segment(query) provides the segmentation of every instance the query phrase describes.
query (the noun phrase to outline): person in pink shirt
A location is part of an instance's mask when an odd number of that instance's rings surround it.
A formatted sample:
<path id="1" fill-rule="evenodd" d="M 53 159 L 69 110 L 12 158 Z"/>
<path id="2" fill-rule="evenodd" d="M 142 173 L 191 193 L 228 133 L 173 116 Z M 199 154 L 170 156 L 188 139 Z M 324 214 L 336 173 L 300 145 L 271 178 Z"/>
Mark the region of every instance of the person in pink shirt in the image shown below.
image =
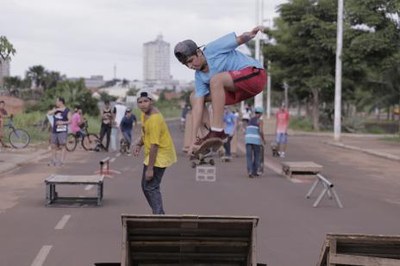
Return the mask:
<path id="1" fill-rule="evenodd" d="M 75 106 L 73 115 L 72 116 L 71 120 L 70 129 L 71 133 L 75 134 L 81 134 L 81 126 L 83 122 L 81 106 Z"/>
<path id="2" fill-rule="evenodd" d="M 284 158 L 285 156 L 286 149 L 287 145 L 287 132 L 289 124 L 289 113 L 284 103 L 283 102 L 279 110 L 276 114 L 276 142 L 278 145 L 278 153 L 280 157 Z"/>

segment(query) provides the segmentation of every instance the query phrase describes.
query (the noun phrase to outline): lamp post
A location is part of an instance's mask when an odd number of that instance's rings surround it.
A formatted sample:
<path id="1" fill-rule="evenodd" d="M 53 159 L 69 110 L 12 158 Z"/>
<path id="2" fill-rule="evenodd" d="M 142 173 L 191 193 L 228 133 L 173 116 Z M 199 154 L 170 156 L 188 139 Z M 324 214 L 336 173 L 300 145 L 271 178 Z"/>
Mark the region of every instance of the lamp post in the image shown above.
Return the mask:
<path id="1" fill-rule="evenodd" d="M 261 25 L 263 20 L 263 0 L 256 0 L 256 25 Z M 257 34 L 255 41 L 255 59 L 263 64 L 263 60 L 261 54 L 260 44 L 261 40 L 260 34 Z M 263 92 L 260 93 L 255 96 L 254 106 L 263 106 Z"/>
<path id="2" fill-rule="evenodd" d="M 344 0 L 338 0 L 337 28 L 337 37 L 336 60 L 335 83 L 335 98 L 334 121 L 334 141 L 340 141 L 341 129 L 341 104 L 342 82 L 342 61 L 341 61 L 343 41 L 343 18 Z"/>

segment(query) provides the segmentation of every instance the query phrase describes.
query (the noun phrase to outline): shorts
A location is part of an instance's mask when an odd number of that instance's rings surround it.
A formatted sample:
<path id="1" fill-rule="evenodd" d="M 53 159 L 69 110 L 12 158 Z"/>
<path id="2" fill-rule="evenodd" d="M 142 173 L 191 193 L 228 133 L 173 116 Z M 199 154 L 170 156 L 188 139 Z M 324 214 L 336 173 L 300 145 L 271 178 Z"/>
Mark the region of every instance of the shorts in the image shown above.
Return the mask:
<path id="1" fill-rule="evenodd" d="M 276 136 L 276 143 L 281 144 L 286 144 L 287 142 L 287 133 L 277 133 Z"/>
<path id="2" fill-rule="evenodd" d="M 66 144 L 67 138 L 68 133 L 66 132 L 61 132 L 57 133 L 52 133 L 51 136 L 51 144 L 59 146 L 62 146 Z"/>
<path id="3" fill-rule="evenodd" d="M 264 69 L 261 69 L 253 67 L 249 67 L 236 71 L 228 71 L 233 80 L 236 91 L 232 92 L 228 91 L 225 91 L 225 105 L 232 105 L 240 102 L 249 98 L 251 98 L 263 91 L 264 88 L 267 81 L 267 75 Z"/>

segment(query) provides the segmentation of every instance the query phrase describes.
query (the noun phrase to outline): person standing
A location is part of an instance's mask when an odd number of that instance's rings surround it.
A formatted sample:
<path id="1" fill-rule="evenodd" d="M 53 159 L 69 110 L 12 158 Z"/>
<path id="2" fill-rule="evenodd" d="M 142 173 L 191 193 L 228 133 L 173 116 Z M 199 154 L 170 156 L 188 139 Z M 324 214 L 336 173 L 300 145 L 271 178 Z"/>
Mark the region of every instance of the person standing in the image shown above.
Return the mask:
<path id="1" fill-rule="evenodd" d="M 289 113 L 284 103 L 283 102 L 279 110 L 276 115 L 276 142 L 278 146 L 278 153 L 281 158 L 283 158 L 286 156 L 287 140 L 288 140 L 287 136 L 287 132 L 289 124 Z"/>
<path id="2" fill-rule="evenodd" d="M 78 104 L 74 109 L 74 113 L 72 114 L 70 128 L 71 133 L 72 133 L 75 135 L 81 136 L 81 126 L 83 122 L 82 113 L 81 107 Z"/>
<path id="3" fill-rule="evenodd" d="M 53 125 L 52 129 L 51 140 L 52 158 L 48 165 L 58 166 L 62 166 L 64 164 L 65 160 L 66 151 L 65 147 L 67 139 L 68 130 L 68 126 L 71 121 L 71 114 L 69 109 L 65 105 L 65 99 L 62 97 L 58 97 L 56 100 L 56 107 L 49 111 L 48 114 L 53 116 Z M 61 154 L 59 160 L 57 155 L 59 150 Z"/>
<path id="4" fill-rule="evenodd" d="M 133 131 L 133 126 L 134 124 L 136 128 L 137 123 L 137 119 L 135 115 L 133 114 L 132 113 L 130 108 L 127 108 L 125 112 L 125 116 L 122 119 L 120 125 L 120 129 L 124 138 L 128 143 L 128 147 L 130 148 L 131 147 Z M 128 153 L 130 153 L 129 150 Z"/>
<path id="5" fill-rule="evenodd" d="M 225 151 L 225 158 L 226 160 L 230 160 L 232 159 L 231 150 L 231 142 L 236 130 L 236 118 L 235 114 L 231 111 L 229 107 L 225 107 L 224 120 L 224 122 L 225 126 L 224 131 L 228 136 L 228 137 L 227 141 L 223 144 Z"/>
<path id="6" fill-rule="evenodd" d="M 142 90 L 138 92 L 137 101 L 138 106 L 141 111 L 142 135 L 136 143 L 133 152 L 136 157 L 139 153 L 143 145 L 144 147 L 144 163 L 142 175 L 142 189 L 147 200 L 152 210 L 152 214 L 165 214 L 160 188 L 162 178 L 167 167 L 168 167 L 177 161 L 177 158 L 174 144 L 167 125 L 162 115 L 154 105 L 153 97 L 147 90 Z"/>
<path id="7" fill-rule="evenodd" d="M 113 115 L 113 123 L 111 137 L 111 149 L 114 150 L 119 150 L 120 148 L 121 133 L 120 128 L 120 124 L 122 120 L 125 115 L 125 112 L 127 108 L 123 103 L 123 99 L 122 98 L 118 98 L 115 105 L 114 105 L 112 113 Z"/>
<path id="8" fill-rule="evenodd" d="M 238 36 L 233 32 L 222 37 L 208 44 L 202 49 L 192 40 L 185 40 L 177 44 L 174 49 L 174 53 L 177 59 L 183 64 L 189 68 L 195 70 L 195 91 L 191 94 L 192 116 L 192 128 L 191 145 L 188 152 L 189 154 L 200 147 L 205 140 L 212 139 L 219 139 L 223 141 L 228 137 L 224 132 L 224 127 L 223 118 L 225 105 L 232 105 L 253 97 L 258 94 L 263 90 L 267 80 L 267 75 L 260 62 L 238 51 L 236 48 L 254 38 L 259 31 L 264 31 L 264 26 L 257 26 L 250 31 Z M 211 102 L 212 108 L 211 130 L 206 136 L 197 140 L 198 132 L 201 127 L 202 119 L 206 111 L 205 102 Z"/>
<path id="9" fill-rule="evenodd" d="M 245 134 L 246 152 L 246 156 L 248 176 L 251 178 L 254 177 L 259 176 L 258 170 L 260 165 L 261 153 L 262 149 L 261 146 L 265 144 L 263 129 L 263 121 L 261 118 L 264 111 L 262 107 L 255 107 L 255 115 L 251 117 L 246 128 Z"/>
<path id="10" fill-rule="evenodd" d="M 105 104 L 104 108 L 102 109 L 101 118 L 102 119 L 99 138 L 101 143 L 103 143 L 104 136 L 105 138 L 106 136 L 106 143 L 104 147 L 107 152 L 109 148 L 111 134 L 113 117 L 112 115 L 112 111 L 110 106 L 110 102 L 109 100 L 105 100 L 104 104 Z"/>
<path id="11" fill-rule="evenodd" d="M 8 116 L 8 113 L 5 108 L 5 103 L 2 99 L 0 102 L 0 142 L 3 147 L 9 147 L 9 145 L 5 144 L 3 139 L 4 135 L 4 124 L 5 120 Z"/>

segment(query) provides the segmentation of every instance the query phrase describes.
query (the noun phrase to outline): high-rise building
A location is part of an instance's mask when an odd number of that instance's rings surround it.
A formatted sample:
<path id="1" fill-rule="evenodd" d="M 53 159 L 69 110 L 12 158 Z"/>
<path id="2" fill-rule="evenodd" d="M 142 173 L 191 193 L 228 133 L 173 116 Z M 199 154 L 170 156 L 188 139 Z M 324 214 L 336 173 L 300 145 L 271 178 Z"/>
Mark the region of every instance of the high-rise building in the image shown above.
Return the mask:
<path id="1" fill-rule="evenodd" d="M 6 77 L 10 76 L 10 60 L 3 60 L 0 56 L 0 85 L 3 85 L 4 79 L 4 77 Z"/>
<path id="2" fill-rule="evenodd" d="M 171 79 L 170 72 L 170 44 L 164 41 L 162 35 L 158 35 L 155 41 L 151 41 L 143 44 L 143 80 L 147 83 L 159 83 L 164 81 L 168 81 Z"/>

